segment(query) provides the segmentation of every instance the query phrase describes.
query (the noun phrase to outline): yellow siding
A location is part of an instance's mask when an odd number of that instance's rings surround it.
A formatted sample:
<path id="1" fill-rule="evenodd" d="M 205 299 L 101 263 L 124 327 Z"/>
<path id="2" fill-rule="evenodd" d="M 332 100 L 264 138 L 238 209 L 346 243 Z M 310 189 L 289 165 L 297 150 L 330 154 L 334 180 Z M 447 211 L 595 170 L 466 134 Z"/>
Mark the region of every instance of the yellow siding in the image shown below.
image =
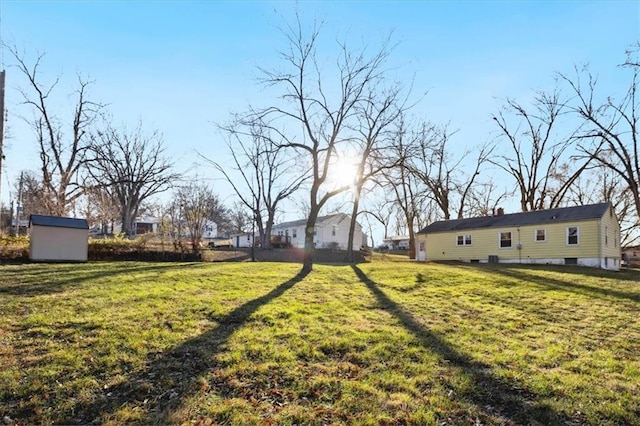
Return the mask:
<path id="1" fill-rule="evenodd" d="M 606 257 L 616 259 L 620 259 L 621 255 L 620 238 L 621 240 L 619 223 L 615 214 L 615 213 L 611 207 L 608 212 L 602 217 L 601 222 L 602 244 L 602 257 Z"/>
<path id="2" fill-rule="evenodd" d="M 456 260 L 469 261 L 474 260 L 487 261 L 489 255 L 497 255 L 501 261 L 505 260 L 531 262 L 536 259 L 593 258 L 620 258 L 620 234 L 617 218 L 607 212 L 602 219 L 594 219 L 574 222 L 552 223 L 506 228 L 475 229 L 456 232 L 431 233 L 418 235 L 418 242 L 426 242 L 426 260 Z M 567 227 L 578 227 L 578 245 L 567 245 Z M 512 246 L 508 248 L 500 248 L 500 232 L 512 232 Z M 471 235 L 471 245 L 457 246 L 457 235 Z M 546 241 L 536 241 L 536 232 L 539 228 L 545 231 Z M 605 238 L 605 226 L 609 235 Z M 519 242 L 522 250 L 516 249 Z"/>

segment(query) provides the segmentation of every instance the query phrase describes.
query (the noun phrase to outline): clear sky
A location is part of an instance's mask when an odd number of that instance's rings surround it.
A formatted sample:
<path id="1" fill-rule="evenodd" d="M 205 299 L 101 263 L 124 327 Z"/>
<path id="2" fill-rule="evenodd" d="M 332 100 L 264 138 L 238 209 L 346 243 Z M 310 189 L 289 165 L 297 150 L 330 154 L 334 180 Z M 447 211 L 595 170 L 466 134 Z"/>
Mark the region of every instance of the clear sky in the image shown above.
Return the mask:
<path id="1" fill-rule="evenodd" d="M 225 158 L 225 146 L 214 125 L 228 120 L 230 112 L 244 110 L 249 103 L 258 106 L 268 105 L 268 94 L 256 83 L 257 66 L 278 66 L 277 50 L 287 46 L 277 27 L 290 20 L 297 6 L 306 22 L 317 19 L 326 21 L 324 32 L 374 44 L 391 31 L 399 43 L 391 58 L 400 78 L 414 81 L 415 90 L 429 93 L 414 112 L 438 123 L 451 122 L 451 128 L 461 129 L 454 138 L 458 147 L 476 145 L 492 138 L 491 114 L 497 111 L 505 97 L 512 97 L 526 103 L 536 89 L 553 89 L 553 74 L 557 71 L 570 73 L 575 64 L 589 63 L 600 78 L 601 87 L 615 95 L 621 89 L 615 66 L 623 61 L 625 49 L 640 39 L 640 2 L 636 1 L 396 1 L 293 2 L 283 1 L 22 1 L 0 0 L 2 42 L 20 47 L 32 58 L 38 51 L 47 53 L 43 63 L 43 76 L 50 80 L 61 74 L 59 115 L 64 116 L 76 72 L 95 80 L 90 92 L 93 99 L 107 104 L 116 121 L 133 125 L 140 119 L 148 130 L 160 130 L 179 171 L 196 174 L 201 178 L 214 178 L 213 169 L 194 165 L 198 160 L 196 151 L 215 159 Z M 2 179 L 2 202 L 8 203 L 20 170 L 38 168 L 35 140 L 31 131 L 18 117 L 28 115 L 15 88 L 26 84 L 12 64 L 10 55 L 5 50 L 1 58 L 7 73 L 8 138 L 5 142 L 6 159 Z M 231 191 L 222 180 L 211 180 L 214 190 L 226 199 Z"/>

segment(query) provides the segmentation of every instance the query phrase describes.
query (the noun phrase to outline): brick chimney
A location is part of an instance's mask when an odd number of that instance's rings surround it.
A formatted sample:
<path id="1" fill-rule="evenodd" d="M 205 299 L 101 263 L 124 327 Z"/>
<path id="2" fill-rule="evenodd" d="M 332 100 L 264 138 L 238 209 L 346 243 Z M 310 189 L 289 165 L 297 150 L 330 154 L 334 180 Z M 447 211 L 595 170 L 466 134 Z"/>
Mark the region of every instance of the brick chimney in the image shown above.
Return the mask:
<path id="1" fill-rule="evenodd" d="M 504 209 L 501 207 L 497 209 L 497 216 L 503 216 L 504 214 Z"/>

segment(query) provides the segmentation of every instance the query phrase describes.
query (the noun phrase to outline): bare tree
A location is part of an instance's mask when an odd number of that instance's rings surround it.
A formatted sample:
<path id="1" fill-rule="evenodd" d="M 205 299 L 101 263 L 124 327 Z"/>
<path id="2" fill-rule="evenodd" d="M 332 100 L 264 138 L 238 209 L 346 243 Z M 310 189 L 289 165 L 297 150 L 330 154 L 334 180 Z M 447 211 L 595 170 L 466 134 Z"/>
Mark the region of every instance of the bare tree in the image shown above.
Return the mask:
<path id="1" fill-rule="evenodd" d="M 133 131 L 119 130 L 108 124 L 104 130 L 95 132 L 92 136 L 88 154 L 89 174 L 93 180 L 92 185 L 104 188 L 112 198 L 119 202 L 122 225 L 122 232 L 132 236 L 135 232 L 134 224 L 141 205 L 148 198 L 169 189 L 174 182 L 179 178 L 178 174 L 172 172 L 172 164 L 164 152 L 164 147 L 161 135 L 157 131 L 145 135 L 140 122 Z"/>
<path id="2" fill-rule="evenodd" d="M 28 170 L 21 171 L 20 180 L 16 182 L 15 193 L 18 194 L 19 203 L 22 210 L 22 217 L 24 218 L 29 217 L 30 214 L 48 214 L 48 207 L 44 200 L 43 194 L 44 190 L 43 185 L 35 172 Z"/>
<path id="3" fill-rule="evenodd" d="M 162 210 L 160 217 L 161 217 L 161 223 L 158 231 L 164 251 L 164 242 L 167 237 L 172 241 L 175 251 L 183 252 L 182 237 L 182 225 L 183 223 L 182 208 L 180 204 L 180 200 L 176 197 L 175 197 L 167 203 Z"/>
<path id="4" fill-rule="evenodd" d="M 221 235 L 227 237 L 232 233 L 236 232 L 236 223 L 234 223 L 233 218 L 229 209 L 224 204 L 217 195 L 211 199 L 211 208 L 209 220 L 216 223 L 218 235 Z"/>
<path id="5" fill-rule="evenodd" d="M 337 184 L 330 179 L 332 170 L 336 163 L 334 159 L 343 145 L 354 138 L 353 128 L 360 119 L 357 106 L 369 101 L 370 92 L 383 79 L 384 65 L 390 52 L 388 43 L 384 43 L 381 48 L 370 55 L 365 48 L 359 51 L 352 50 L 344 43 L 338 43 L 339 51 L 334 70 L 328 70 L 322 67 L 328 62 L 318 56 L 319 27 L 314 24 L 309 34 L 305 34 L 304 26 L 299 17 L 293 26 L 286 27 L 283 32 L 288 42 L 288 49 L 280 54 L 286 69 L 269 71 L 262 68 L 264 85 L 282 88 L 282 106 L 273 106 L 258 113 L 272 129 L 279 132 L 283 140 L 279 146 L 293 149 L 310 165 L 312 178 L 309 191 L 310 211 L 305 228 L 305 254 L 302 273 L 312 270 L 314 247 L 313 240 L 316 221 L 321 210 L 330 199 L 352 187 L 351 183 Z"/>
<path id="6" fill-rule="evenodd" d="M 118 203 L 113 197 L 111 193 L 101 186 L 86 187 L 84 192 L 86 204 L 85 218 L 91 223 L 96 222 L 100 224 L 100 232 L 106 234 L 113 231 L 113 225 L 120 215 L 120 211 Z"/>
<path id="7" fill-rule="evenodd" d="M 563 136 L 558 133 L 562 126 L 560 119 L 566 111 L 566 102 L 560 98 L 559 90 L 550 93 L 538 92 L 530 110 L 513 100 L 507 100 L 503 110 L 492 117 L 499 129 L 499 140 L 506 140 L 507 147 L 498 150 L 505 153 L 491 161 L 515 178 L 520 198 L 521 211 L 531 211 L 557 207 L 561 205 L 568 189 L 589 165 L 590 159 L 580 161 L 576 158 L 571 159 L 575 166 L 566 171 L 567 176 L 562 185 L 556 188 L 552 187 L 552 179 L 559 171 L 559 166 L 569 159 L 569 152 L 576 129 Z"/>
<path id="8" fill-rule="evenodd" d="M 188 184 L 177 188 L 175 199 L 179 204 L 181 211 L 181 215 L 185 225 L 185 229 L 189 236 L 192 246 L 194 252 L 198 250 L 207 224 L 211 219 L 219 203 L 218 198 L 207 185 L 195 181 L 193 181 Z"/>
<path id="9" fill-rule="evenodd" d="M 578 149 L 588 157 L 614 172 L 624 183 L 632 198 L 636 213 L 636 218 L 640 218 L 640 144 L 638 136 L 638 124 L 640 106 L 638 94 L 639 85 L 640 63 L 639 59 L 640 45 L 627 52 L 627 59 L 621 67 L 630 71 L 630 80 L 625 94 L 618 98 L 610 95 L 599 101 L 596 91 L 597 79 L 586 69 L 576 71 L 576 76 L 572 78 L 561 74 L 561 78 L 571 89 L 574 95 L 573 101 L 570 105 L 570 110 L 584 120 L 586 124 L 581 132 L 577 135 Z M 640 221 L 635 225 L 640 228 Z"/>
<path id="10" fill-rule="evenodd" d="M 489 179 L 488 181 L 480 182 L 475 185 L 470 193 L 470 198 L 468 204 L 467 216 L 470 217 L 487 216 L 495 214 L 496 210 L 504 200 L 513 195 L 513 192 L 511 192 L 506 189 L 500 189 L 493 179 Z"/>
<path id="11" fill-rule="evenodd" d="M 453 210 L 457 218 L 462 218 L 469 209 L 468 205 L 473 197 L 473 192 L 482 168 L 490 159 L 493 151 L 492 147 L 486 144 L 476 149 L 477 155 L 472 167 L 468 166 L 467 161 L 471 151 L 467 151 L 456 159 L 452 154 L 448 144 L 453 133 L 449 131 L 447 126 L 440 127 L 429 123 L 422 123 L 415 132 L 417 148 L 407 164 L 410 170 L 430 190 L 427 194 L 437 205 L 444 219 L 450 219 Z M 465 170 L 471 171 L 465 174 Z"/>
<path id="12" fill-rule="evenodd" d="M 49 214 L 63 216 L 67 214 L 72 203 L 82 195 L 82 186 L 79 182 L 78 175 L 84 164 L 87 147 L 89 140 L 88 133 L 104 106 L 88 99 L 88 90 L 91 82 L 78 75 L 77 88 L 74 93 L 74 104 L 71 117 L 66 121 L 56 114 L 56 107 L 52 105 L 54 92 L 60 81 L 60 77 L 55 78 L 51 84 L 42 83 L 40 68 L 44 55 L 39 53 L 31 66 L 23 54 L 15 47 L 7 47 L 16 61 L 16 66 L 27 79 L 27 87 L 19 89 L 23 99 L 23 103 L 31 107 L 33 116 L 25 119 L 34 130 L 39 149 L 39 153 L 42 176 L 42 200 Z"/>
<path id="13" fill-rule="evenodd" d="M 377 175 L 383 170 L 395 166 L 392 162 L 381 160 L 384 156 L 384 152 L 390 142 L 390 127 L 404 112 L 407 108 L 406 101 L 406 96 L 401 85 L 395 85 L 388 89 L 375 86 L 368 88 L 368 94 L 363 97 L 363 102 L 357 103 L 355 109 L 359 118 L 354 129 L 357 135 L 354 145 L 354 150 L 358 153 L 352 192 L 353 200 L 347 248 L 347 262 L 353 262 L 353 251 L 355 230 L 357 217 L 360 212 L 360 202 L 365 186 Z"/>
<path id="14" fill-rule="evenodd" d="M 253 226 L 251 213 L 247 211 L 246 206 L 241 202 L 235 202 L 232 206 L 232 208 L 228 210 L 228 215 L 230 224 L 230 228 L 233 233 L 238 233 L 247 232 L 251 231 Z"/>
<path id="15" fill-rule="evenodd" d="M 416 259 L 415 234 L 418 217 L 425 214 L 421 209 L 425 198 L 426 190 L 421 181 L 411 172 L 410 165 L 411 160 L 419 146 L 419 135 L 408 128 L 404 118 L 400 118 L 395 124 L 395 129 L 392 144 L 388 150 L 387 156 L 388 160 L 394 167 L 382 169 L 376 181 L 382 188 L 392 194 L 395 203 L 402 213 L 401 215 L 409 237 L 409 259 Z"/>
<path id="16" fill-rule="evenodd" d="M 606 202 L 610 202 L 614 208 L 621 228 L 621 245 L 629 245 L 640 238 L 638 231 L 638 218 L 633 198 L 632 192 L 621 177 L 614 171 L 603 165 L 585 171 L 570 189 L 567 195 L 567 202 L 576 205 L 582 205 Z"/>
<path id="17" fill-rule="evenodd" d="M 251 211 L 259 232 L 262 248 L 270 248 L 271 232 L 277 210 L 282 201 L 293 195 L 308 178 L 306 173 L 300 171 L 296 174 L 296 163 L 295 158 L 286 154 L 272 138 L 270 129 L 256 117 L 244 119 L 237 118 L 232 125 L 220 128 L 228 135 L 227 146 L 233 160 L 233 167 L 228 167 L 219 162 L 204 158 L 210 163 L 223 175 L 243 204 Z M 230 169 L 235 170 L 233 174 Z"/>
<path id="18" fill-rule="evenodd" d="M 369 206 L 363 209 L 362 213 L 368 217 L 372 217 L 376 221 L 383 227 L 383 238 L 386 239 L 389 237 L 389 228 L 391 225 L 392 217 L 396 210 L 395 199 L 390 197 L 389 196 L 389 191 L 379 190 L 377 196 L 370 197 L 371 201 Z M 380 189 L 384 187 L 378 185 L 377 188 Z"/>

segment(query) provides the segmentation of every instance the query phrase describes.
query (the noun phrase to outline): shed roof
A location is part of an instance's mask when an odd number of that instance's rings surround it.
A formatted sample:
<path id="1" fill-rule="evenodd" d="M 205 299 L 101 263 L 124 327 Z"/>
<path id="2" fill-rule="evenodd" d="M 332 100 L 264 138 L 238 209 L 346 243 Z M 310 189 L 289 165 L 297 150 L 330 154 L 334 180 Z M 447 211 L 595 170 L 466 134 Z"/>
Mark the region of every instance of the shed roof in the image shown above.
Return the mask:
<path id="1" fill-rule="evenodd" d="M 596 204 L 570 207 L 519 213 L 463 219 L 447 220 L 434 222 L 418 232 L 420 234 L 445 232 L 475 229 L 520 226 L 553 223 L 576 221 L 601 218 L 611 206 L 610 202 Z"/>
<path id="2" fill-rule="evenodd" d="M 88 223 L 86 219 L 73 218 L 53 216 L 32 214 L 30 215 L 29 226 L 59 227 L 62 228 L 85 229 L 89 229 Z"/>

